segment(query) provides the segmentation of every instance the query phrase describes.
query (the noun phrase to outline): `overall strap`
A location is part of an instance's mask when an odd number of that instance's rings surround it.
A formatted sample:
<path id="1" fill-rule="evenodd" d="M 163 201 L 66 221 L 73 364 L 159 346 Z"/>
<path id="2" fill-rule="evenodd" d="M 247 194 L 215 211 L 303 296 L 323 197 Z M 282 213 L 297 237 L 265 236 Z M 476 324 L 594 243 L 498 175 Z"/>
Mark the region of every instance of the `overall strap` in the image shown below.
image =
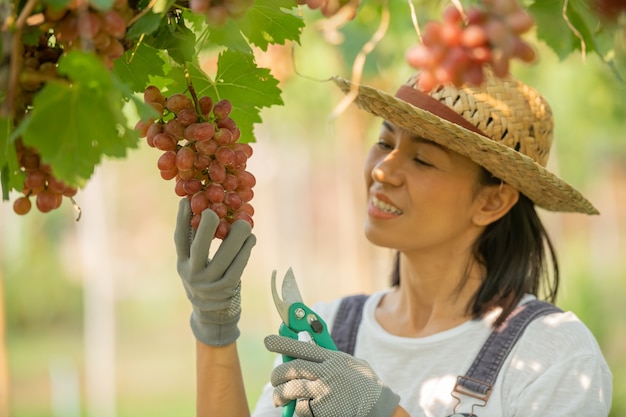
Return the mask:
<path id="1" fill-rule="evenodd" d="M 354 352 L 358 330 L 362 317 L 363 307 L 368 295 L 353 295 L 342 299 L 333 323 L 331 332 L 331 336 L 339 351 L 354 355 Z"/>
<path id="2" fill-rule="evenodd" d="M 552 304 L 538 300 L 533 300 L 517 307 L 507 318 L 504 323 L 492 332 L 464 376 L 459 376 L 452 392 L 461 393 L 481 400 L 486 404 L 499 373 L 507 357 L 527 326 L 536 318 L 553 313 L 563 311 Z"/>

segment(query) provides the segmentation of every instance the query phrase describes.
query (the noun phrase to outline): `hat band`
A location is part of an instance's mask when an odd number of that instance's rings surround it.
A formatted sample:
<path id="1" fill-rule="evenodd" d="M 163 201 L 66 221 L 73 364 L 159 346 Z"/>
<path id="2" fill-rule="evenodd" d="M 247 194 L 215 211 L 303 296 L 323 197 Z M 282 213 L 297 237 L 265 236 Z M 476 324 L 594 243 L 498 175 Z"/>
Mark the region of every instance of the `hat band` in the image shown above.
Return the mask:
<path id="1" fill-rule="evenodd" d="M 453 110 L 444 104 L 432 97 L 418 90 L 407 85 L 403 85 L 397 90 L 396 97 L 414 106 L 431 113 L 441 118 L 481 135 L 489 138 L 487 135 Z"/>

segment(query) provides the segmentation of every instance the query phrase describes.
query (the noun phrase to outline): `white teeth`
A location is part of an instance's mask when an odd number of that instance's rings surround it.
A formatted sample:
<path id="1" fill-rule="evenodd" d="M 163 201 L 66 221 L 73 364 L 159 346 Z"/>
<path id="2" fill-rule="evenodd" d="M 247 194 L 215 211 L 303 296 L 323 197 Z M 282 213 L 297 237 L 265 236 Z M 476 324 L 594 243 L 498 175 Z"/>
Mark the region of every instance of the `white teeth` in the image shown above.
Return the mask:
<path id="1" fill-rule="evenodd" d="M 389 213 L 398 214 L 402 214 L 402 211 L 396 207 L 380 200 L 375 197 L 372 197 L 372 202 L 375 207 L 381 210 Z"/>

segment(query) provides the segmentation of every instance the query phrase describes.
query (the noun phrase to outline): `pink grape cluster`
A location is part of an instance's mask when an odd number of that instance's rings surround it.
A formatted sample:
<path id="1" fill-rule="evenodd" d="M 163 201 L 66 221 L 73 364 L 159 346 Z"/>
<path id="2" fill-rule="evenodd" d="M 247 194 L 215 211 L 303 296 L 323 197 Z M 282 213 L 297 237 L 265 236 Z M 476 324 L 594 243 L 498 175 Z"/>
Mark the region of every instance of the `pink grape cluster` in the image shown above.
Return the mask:
<path id="1" fill-rule="evenodd" d="M 124 54 L 125 48 L 123 44 L 128 22 L 134 17 L 135 13 L 133 9 L 129 7 L 128 0 L 114 0 L 112 8 L 108 10 L 100 10 L 88 0 L 71 0 L 66 7 L 57 9 L 49 4 L 44 11 L 45 21 L 42 26 L 43 30 L 52 29 L 55 35 L 58 44 L 66 50 L 77 49 L 94 50 L 110 69 L 113 65 L 113 61 Z"/>
<path id="2" fill-rule="evenodd" d="M 26 214 L 30 211 L 32 206 L 31 197 L 34 197 L 37 208 L 44 214 L 60 207 L 63 196 L 71 198 L 77 193 L 77 189 L 66 184 L 55 177 L 49 165 L 42 163 L 40 156 L 36 149 L 24 146 L 19 139 L 16 142 L 17 157 L 19 162 L 21 171 L 25 173 L 25 177 L 23 189 L 23 195 L 15 200 L 13 205 L 13 209 L 16 214 L 22 215 Z"/>
<path id="3" fill-rule="evenodd" d="M 214 237 L 223 239 L 227 236 L 231 224 L 237 220 L 244 220 L 252 226 L 254 210 L 250 202 L 254 196 L 253 188 L 256 183 L 255 176 L 246 170 L 247 161 L 254 151 L 249 144 L 238 142 L 241 134 L 235 122 L 230 116 L 232 105 L 229 100 L 224 99 L 214 103 L 210 96 L 202 96 L 197 101 L 181 93 L 175 93 L 166 98 L 156 86 L 149 86 L 144 93 L 144 100 L 162 116 L 158 119 L 138 122 L 136 128 L 147 141 L 148 145 L 163 152 L 157 163 L 162 178 L 166 180 L 176 179 L 175 193 L 190 200 L 192 213 L 191 226 L 197 229 L 203 211 L 209 207 L 221 218 Z"/>
<path id="4" fill-rule="evenodd" d="M 508 74 L 511 59 L 517 58 L 527 63 L 535 60 L 536 55 L 534 49 L 519 37 L 534 25 L 534 19 L 514 0 L 482 0 L 482 5 L 468 10 L 465 17 L 455 6 L 451 5 L 446 8 L 441 22 L 431 21 L 425 25 L 422 35 L 422 43 L 408 50 L 406 58 L 410 65 L 421 70 L 418 82 L 419 89 L 427 92 L 439 85 L 449 83 L 459 86 L 465 83 L 472 85 L 480 85 L 484 79 L 484 68 L 490 66 L 495 76 L 503 77 Z"/>
<path id="5" fill-rule="evenodd" d="M 242 17 L 245 13 L 253 4 L 253 0 L 189 0 L 189 6 L 192 11 L 199 14 L 205 14 L 208 24 L 215 26 L 223 26 L 229 18 L 236 19 Z"/>

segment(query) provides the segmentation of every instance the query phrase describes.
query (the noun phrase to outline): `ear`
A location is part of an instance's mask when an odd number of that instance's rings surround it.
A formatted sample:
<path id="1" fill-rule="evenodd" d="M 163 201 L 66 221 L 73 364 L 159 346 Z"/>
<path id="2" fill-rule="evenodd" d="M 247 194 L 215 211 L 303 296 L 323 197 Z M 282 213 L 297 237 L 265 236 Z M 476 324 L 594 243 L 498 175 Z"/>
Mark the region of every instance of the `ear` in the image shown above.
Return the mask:
<path id="1" fill-rule="evenodd" d="M 482 226 L 486 226 L 498 220 L 502 217 L 510 210 L 512 206 L 516 204 L 519 198 L 519 191 L 505 182 L 499 185 L 487 186 L 482 189 L 477 197 L 477 210 L 472 218 L 475 225 Z"/>

